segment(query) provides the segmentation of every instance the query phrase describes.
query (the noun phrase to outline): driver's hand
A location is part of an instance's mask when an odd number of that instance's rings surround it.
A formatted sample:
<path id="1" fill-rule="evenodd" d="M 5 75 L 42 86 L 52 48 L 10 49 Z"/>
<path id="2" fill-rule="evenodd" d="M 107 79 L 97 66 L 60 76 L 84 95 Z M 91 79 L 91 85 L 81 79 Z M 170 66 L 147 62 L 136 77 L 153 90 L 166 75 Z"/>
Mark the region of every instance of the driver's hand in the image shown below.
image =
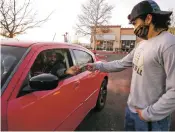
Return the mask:
<path id="1" fill-rule="evenodd" d="M 71 67 L 66 70 L 66 74 L 74 75 L 78 73 L 80 70 L 81 69 L 77 66 L 73 66 Z"/>

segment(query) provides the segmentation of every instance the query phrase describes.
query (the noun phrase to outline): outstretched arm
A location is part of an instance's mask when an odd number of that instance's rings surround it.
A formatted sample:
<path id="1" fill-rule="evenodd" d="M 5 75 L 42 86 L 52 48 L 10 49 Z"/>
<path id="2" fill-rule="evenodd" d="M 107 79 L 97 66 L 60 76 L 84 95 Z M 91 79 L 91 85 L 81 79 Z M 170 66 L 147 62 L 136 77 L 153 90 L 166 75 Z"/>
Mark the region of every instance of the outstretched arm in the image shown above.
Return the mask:
<path id="1" fill-rule="evenodd" d="M 99 70 L 103 72 L 118 72 L 123 70 L 129 67 L 132 67 L 132 62 L 135 50 L 134 48 L 129 54 L 120 60 L 117 60 L 109 62 L 95 63 L 88 64 L 88 66 L 86 66 L 90 68 L 87 68 L 87 69 L 91 71 L 92 69 L 92 71 L 95 70 Z"/>

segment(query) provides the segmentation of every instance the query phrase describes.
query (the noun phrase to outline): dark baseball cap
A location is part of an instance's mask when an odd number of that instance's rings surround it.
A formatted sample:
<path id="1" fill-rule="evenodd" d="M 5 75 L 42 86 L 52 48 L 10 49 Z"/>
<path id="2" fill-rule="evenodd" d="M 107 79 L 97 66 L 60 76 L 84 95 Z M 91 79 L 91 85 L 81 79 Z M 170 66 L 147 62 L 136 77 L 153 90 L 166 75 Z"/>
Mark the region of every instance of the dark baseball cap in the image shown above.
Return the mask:
<path id="1" fill-rule="evenodd" d="M 160 10 L 160 8 L 156 2 L 152 0 L 145 0 L 141 2 L 134 6 L 134 7 L 131 12 L 132 13 L 128 15 L 128 20 L 129 18 L 130 23 L 140 16 L 143 15 L 150 14 L 148 13 L 154 14 L 165 15 L 169 15 L 169 16 L 173 13 L 170 11 L 164 11 Z"/>

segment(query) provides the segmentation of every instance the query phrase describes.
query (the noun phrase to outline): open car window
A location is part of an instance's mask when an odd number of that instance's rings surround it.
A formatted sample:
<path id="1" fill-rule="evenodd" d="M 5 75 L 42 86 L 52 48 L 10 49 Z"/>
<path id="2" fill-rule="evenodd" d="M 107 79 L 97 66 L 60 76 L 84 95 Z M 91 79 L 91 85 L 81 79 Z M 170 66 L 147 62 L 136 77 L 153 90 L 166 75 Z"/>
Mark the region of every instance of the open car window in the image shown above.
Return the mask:
<path id="1" fill-rule="evenodd" d="M 29 93 L 33 92 L 34 90 L 31 89 L 29 85 L 29 82 L 30 78 L 44 73 L 52 74 L 56 76 L 60 79 L 64 79 L 70 76 L 65 76 L 64 73 L 65 70 L 73 65 L 72 59 L 70 53 L 68 49 L 53 49 L 51 50 L 46 50 L 39 53 L 30 69 L 30 70 L 24 81 L 20 91 L 18 95 L 18 97 L 22 96 Z"/>
<path id="2" fill-rule="evenodd" d="M 37 57 L 35 61 L 32 66 L 31 70 L 30 71 L 32 77 L 43 73 L 49 73 L 53 74 L 57 76 L 56 71 L 57 70 L 59 70 L 59 68 L 63 68 L 64 67 L 66 69 L 72 66 L 73 65 L 70 55 L 69 50 L 65 49 L 59 49 L 55 50 L 55 49 L 53 50 L 49 50 L 41 52 Z"/>

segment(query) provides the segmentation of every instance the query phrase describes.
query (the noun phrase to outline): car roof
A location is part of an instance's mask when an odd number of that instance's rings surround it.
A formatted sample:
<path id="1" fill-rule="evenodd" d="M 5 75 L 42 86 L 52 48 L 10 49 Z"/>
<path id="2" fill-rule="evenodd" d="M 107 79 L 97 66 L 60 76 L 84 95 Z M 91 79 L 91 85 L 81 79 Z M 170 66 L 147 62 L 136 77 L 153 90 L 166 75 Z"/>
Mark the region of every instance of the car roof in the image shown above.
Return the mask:
<path id="1" fill-rule="evenodd" d="M 23 41 L 15 39 L 1 39 L 0 44 L 3 45 L 13 46 L 20 47 L 29 47 L 34 44 L 36 44 L 36 42 L 28 41 Z"/>
<path id="2" fill-rule="evenodd" d="M 6 40 L 2 40 L 0 41 L 0 45 L 14 46 L 19 47 L 23 47 L 28 48 L 35 45 L 43 45 L 41 46 L 46 45 L 53 45 L 51 46 L 56 45 L 60 44 L 58 45 L 63 46 L 65 45 L 66 46 L 70 46 L 82 48 L 86 49 L 84 47 L 76 44 L 65 43 L 59 42 L 48 42 L 34 41 L 26 41 L 14 39 L 8 39 Z"/>

